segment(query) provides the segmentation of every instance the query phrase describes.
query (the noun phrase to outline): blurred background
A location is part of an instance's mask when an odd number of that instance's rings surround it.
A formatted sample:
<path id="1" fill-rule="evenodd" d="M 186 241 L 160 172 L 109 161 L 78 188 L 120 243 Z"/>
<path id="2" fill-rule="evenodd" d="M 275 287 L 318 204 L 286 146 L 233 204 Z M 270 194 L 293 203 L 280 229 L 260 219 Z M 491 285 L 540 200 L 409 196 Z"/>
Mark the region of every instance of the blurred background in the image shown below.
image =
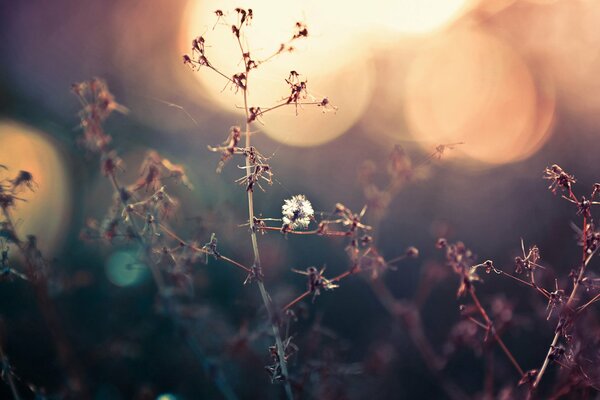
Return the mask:
<path id="1" fill-rule="evenodd" d="M 391 199 L 375 235 L 383 255 L 392 259 L 412 244 L 420 249 L 420 259 L 408 261 L 384 276 L 387 286 L 400 299 L 414 297 L 420 279 L 443 258 L 433 246 L 438 236 L 465 241 L 478 255 L 509 271 L 521 242 L 539 245 L 544 266 L 565 279 L 579 252 L 570 222 L 576 220 L 572 207 L 549 193 L 541 172 L 554 162 L 576 175 L 585 193 L 600 176 L 598 125 L 600 118 L 600 2 L 591 0 L 375 0 L 365 3 L 334 1 L 87 1 L 57 0 L 3 3 L 0 21 L 0 165 L 31 171 L 39 187 L 16 209 L 20 232 L 38 235 L 40 247 L 53 262 L 53 297 L 93 399 L 177 399 L 220 398 L 216 390 L 167 317 L 156 312 L 156 290 L 146 268 L 125 268 L 137 256 L 133 246 L 81 242 L 78 236 L 88 217 L 102 218 L 111 203 L 111 184 L 101 175 L 99 159 L 77 146 L 79 105 L 69 85 L 96 76 L 105 79 L 119 103 L 130 109 L 127 115 L 111 115 L 105 126 L 127 167 L 125 175 L 134 180 L 146 150 L 153 149 L 187 169 L 195 191 L 176 185 L 169 189 L 182 204 L 171 225 L 185 236 L 207 237 L 217 231 L 224 253 L 250 264 L 250 246 L 247 236 L 244 190 L 232 182 L 241 174 L 232 161 L 219 176 L 215 172 L 218 157 L 206 148 L 224 141 L 231 125 L 243 125 L 242 98 L 209 70 L 193 71 L 181 62 L 193 38 L 203 34 L 211 61 L 233 75 L 241 64 L 229 28 L 218 24 L 213 10 L 251 7 L 255 16 L 248 33 L 248 45 L 259 55 L 269 54 L 291 35 L 295 21 L 305 21 L 310 37 L 296 44 L 297 52 L 283 55 L 255 73 L 250 103 L 268 107 L 286 95 L 285 79 L 293 69 L 308 80 L 309 91 L 319 98 L 326 96 L 339 109 L 335 113 L 307 107 L 296 113 L 292 106 L 264 116 L 254 142 L 271 160 L 277 182 L 264 193 L 257 192 L 257 213 L 278 218 L 283 199 L 303 192 L 317 210 L 331 211 L 338 201 L 358 211 L 367 201 L 360 171 L 374 167 L 371 184 L 386 186 L 386 160 L 396 144 L 402 146 L 415 165 L 432 153 L 437 145 L 461 143 L 430 164 Z M 400 325 L 377 303 L 364 279 L 356 278 L 321 296 L 295 328 L 300 337 L 317 324 L 328 331 L 329 347 L 340 364 L 363 372 L 333 384 L 350 390 L 330 398 L 446 398 Z M 256 291 L 225 266 L 213 262 L 194 270 L 194 311 L 198 317 L 198 334 L 209 355 L 219 362 L 241 398 L 279 398 L 280 390 L 270 385 L 262 367 L 268 359 L 263 311 Z M 62 392 L 66 378 L 28 282 L 0 282 L 0 327 L 4 347 L 18 375 L 53 394 Z M 305 289 L 305 281 L 289 269 L 326 265 L 329 275 L 341 273 L 348 267 L 343 241 L 268 235 L 261 237 L 267 285 L 273 288 L 275 302 L 283 304 Z M 490 276 L 480 290 L 485 304 L 509 303 L 514 325 L 505 337 L 526 369 L 539 367 L 551 338 L 553 323 L 536 318 L 546 305 L 523 288 Z M 422 306 L 426 335 L 440 354 L 448 348 L 448 337 L 459 317 L 455 276 L 442 279 Z M 468 346 L 456 354 L 444 370 L 469 394 L 480 394 L 487 364 Z M 497 389 L 506 381 L 517 379 L 499 351 L 496 355 Z M 238 355 L 233 340 L 250 336 L 250 350 Z M 11 396 L 3 384 L 0 398 Z"/>

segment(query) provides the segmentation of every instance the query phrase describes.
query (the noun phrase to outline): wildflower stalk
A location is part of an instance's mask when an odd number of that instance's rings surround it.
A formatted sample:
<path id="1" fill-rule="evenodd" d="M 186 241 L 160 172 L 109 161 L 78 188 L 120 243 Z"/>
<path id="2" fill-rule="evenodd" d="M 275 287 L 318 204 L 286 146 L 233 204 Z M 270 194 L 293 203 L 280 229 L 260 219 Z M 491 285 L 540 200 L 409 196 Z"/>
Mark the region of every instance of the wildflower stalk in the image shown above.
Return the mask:
<path id="1" fill-rule="evenodd" d="M 258 271 L 258 275 L 256 279 L 263 303 L 267 311 L 269 321 L 275 340 L 277 353 L 285 390 L 288 399 L 292 400 L 293 396 L 289 379 L 285 350 L 281 337 L 280 329 L 275 318 L 275 314 L 272 300 L 267 291 L 261 276 L 261 263 L 256 230 L 253 225 L 254 218 L 254 202 L 252 190 L 247 190 L 248 213 L 250 226 L 250 234 L 254 258 L 253 267 L 253 271 Z M 246 67 L 246 84 L 243 88 L 244 108 L 246 117 L 245 132 L 245 147 L 250 149 L 251 143 L 251 126 L 248 102 L 248 88 L 249 74 L 250 70 Z M 245 159 L 246 180 L 251 180 L 252 166 L 248 155 Z"/>
<path id="2" fill-rule="evenodd" d="M 587 248 L 585 239 L 588 233 L 587 231 L 588 227 L 586 215 L 584 213 L 583 218 L 583 247 L 582 260 L 578 275 L 570 295 L 564 307 L 568 310 L 576 298 L 576 295 L 588 264 L 591 260 L 595 253 L 595 251 L 588 255 L 587 254 Z M 543 363 L 531 387 L 530 393 L 532 393 L 537 389 L 546 370 L 551 360 L 551 353 L 557 344 L 561 334 L 559 329 L 555 329 L 555 334 L 552 341 Z M 570 192 L 571 197 L 576 197 Z"/>

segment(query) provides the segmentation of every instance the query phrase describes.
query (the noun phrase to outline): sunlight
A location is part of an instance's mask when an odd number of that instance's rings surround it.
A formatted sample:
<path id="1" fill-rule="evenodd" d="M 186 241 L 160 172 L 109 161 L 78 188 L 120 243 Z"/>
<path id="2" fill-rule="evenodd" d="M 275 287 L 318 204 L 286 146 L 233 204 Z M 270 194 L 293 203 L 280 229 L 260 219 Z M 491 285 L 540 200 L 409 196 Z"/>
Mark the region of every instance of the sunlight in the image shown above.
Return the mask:
<path id="1" fill-rule="evenodd" d="M 1 170 L 2 178 L 15 176 L 20 170 L 26 170 L 32 174 L 36 185 L 34 185 L 35 193 L 22 192 L 20 197 L 24 198 L 13 211 L 19 233 L 24 237 L 30 234 L 37 235 L 39 245 L 44 253 L 52 254 L 59 249 L 65 229 L 69 224 L 71 199 L 71 190 L 65 167 L 58 151 L 46 135 L 29 127 L 10 120 L 2 120 L 0 124 L 0 159 L 9 171 Z"/>
<path id="2" fill-rule="evenodd" d="M 430 32 L 444 27 L 457 17 L 466 7 L 470 1 L 468 0 L 378 0 L 371 9 L 371 14 L 372 23 L 376 26 L 384 26 L 393 31 L 410 34 L 421 34 Z"/>
<path id="3" fill-rule="evenodd" d="M 478 28 L 460 28 L 436 40 L 422 50 L 409 69 L 406 79 L 406 102 L 405 111 L 408 124 L 416 138 L 430 146 L 434 144 L 464 142 L 466 146 L 461 146 L 460 151 L 477 160 L 493 164 L 499 164 L 521 160 L 536 151 L 547 140 L 554 110 L 554 90 L 542 84 L 537 85 L 526 63 L 506 44 Z"/>
<path id="4" fill-rule="evenodd" d="M 253 23 L 248 27 L 246 44 L 257 60 L 266 59 L 293 35 L 294 24 L 299 21 L 307 22 L 310 37 L 294 42 L 295 52 L 282 54 L 254 70 L 249 85 L 250 106 L 269 107 L 287 97 L 289 89 L 285 81 L 292 69 L 299 72 L 303 79 L 308 79 L 308 90 L 317 100 L 326 97 L 340 109 L 338 115 L 324 115 L 318 107 L 307 107 L 298 111 L 305 116 L 297 119 L 295 107 L 288 107 L 265 116 L 260 127 L 267 135 L 283 143 L 299 146 L 312 146 L 324 143 L 341 135 L 358 120 L 364 111 L 372 93 L 374 72 L 370 59 L 370 53 L 358 30 L 351 30 L 351 21 L 338 18 L 331 14 L 334 10 L 314 2 L 288 4 L 263 0 L 249 3 L 254 12 Z M 192 38 L 202 35 L 206 38 L 207 56 L 215 66 L 221 66 L 228 77 L 237 72 L 231 67 L 241 61 L 240 49 L 228 26 L 217 20 L 214 12 L 217 8 L 230 11 L 249 2 L 229 1 L 213 1 L 203 2 L 191 1 L 188 6 L 181 39 L 183 52 L 188 52 Z M 204 70 L 194 74 L 215 103 L 221 107 L 243 115 L 241 93 L 226 85 L 226 81 L 212 71 Z M 232 20 L 238 18 L 233 11 L 224 17 Z M 232 104 L 237 104 L 237 109 L 232 109 Z"/>

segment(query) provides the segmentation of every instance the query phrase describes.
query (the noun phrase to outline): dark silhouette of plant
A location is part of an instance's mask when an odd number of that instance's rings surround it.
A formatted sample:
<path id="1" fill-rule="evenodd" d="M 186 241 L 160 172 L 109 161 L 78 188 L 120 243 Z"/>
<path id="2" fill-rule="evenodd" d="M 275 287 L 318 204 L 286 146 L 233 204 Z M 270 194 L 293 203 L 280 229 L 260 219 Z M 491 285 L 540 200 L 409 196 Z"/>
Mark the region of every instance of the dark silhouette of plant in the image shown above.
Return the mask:
<path id="1" fill-rule="evenodd" d="M 0 179 L 0 208 L 1 212 L 0 231 L 0 279 L 5 280 L 21 279 L 29 282 L 35 293 L 37 303 L 47 325 L 55 344 L 58 357 L 69 378 L 68 390 L 81 398 L 89 398 L 82 370 L 62 326 L 62 321 L 49 293 L 52 282 L 50 264 L 38 248 L 36 235 L 27 235 L 24 240 L 18 232 L 12 212 L 17 207 L 19 202 L 27 201 L 25 197 L 27 192 L 34 192 L 38 185 L 29 171 L 20 170 L 12 177 Z M 16 382 L 22 381 L 16 375 L 0 343 L 0 354 L 3 379 L 7 382 L 15 399 L 21 399 Z M 29 391 L 37 396 L 45 396 L 43 388 L 37 388 L 34 384 L 26 383 L 25 385 Z M 11 250 L 16 250 L 20 257 L 21 264 L 13 265 L 10 258 Z M 8 171 L 8 166 L 0 165 L 0 170 Z"/>

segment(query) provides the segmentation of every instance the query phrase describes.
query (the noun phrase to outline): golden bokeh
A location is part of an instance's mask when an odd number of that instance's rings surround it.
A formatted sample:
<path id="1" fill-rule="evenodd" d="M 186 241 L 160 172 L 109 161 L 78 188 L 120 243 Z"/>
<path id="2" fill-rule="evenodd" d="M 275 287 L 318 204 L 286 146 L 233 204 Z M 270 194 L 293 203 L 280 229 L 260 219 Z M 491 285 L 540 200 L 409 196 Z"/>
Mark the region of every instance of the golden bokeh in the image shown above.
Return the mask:
<path id="1" fill-rule="evenodd" d="M 463 142 L 460 151 L 472 158 L 491 164 L 498 164 L 517 161 L 527 157 L 537 150 L 547 138 L 554 111 L 554 93 L 551 87 L 537 85 L 527 65 L 512 48 L 497 38 L 474 26 L 457 28 L 434 40 L 420 52 L 411 65 L 406 78 L 405 111 L 408 124 L 417 140 L 429 146 L 437 144 Z"/>
<path id="2" fill-rule="evenodd" d="M 597 94 L 600 89 L 600 76 L 597 72 L 600 66 L 600 2 L 586 0 L 548 1 L 543 4 L 531 4 L 527 7 L 512 10 L 496 23 L 503 24 L 503 29 L 519 40 L 514 41 L 516 49 L 535 58 L 547 68 L 555 82 L 559 93 L 562 97 L 564 106 L 570 111 L 595 123 L 599 121 L 598 117 L 600 110 L 600 98 Z"/>
<path id="3" fill-rule="evenodd" d="M 374 27 L 383 27 L 397 32 L 409 34 L 423 34 L 443 28 L 450 23 L 471 5 L 471 0 L 383 0 L 377 0 L 365 10 Z"/>
<path id="4" fill-rule="evenodd" d="M 37 235 L 39 247 L 47 256 L 58 250 L 65 230 L 69 225 L 71 202 L 71 189 L 66 169 L 59 153 L 47 135 L 32 128 L 10 120 L 2 120 L 0 124 L 0 163 L 8 167 L 8 171 L 1 170 L 2 179 L 14 177 L 21 170 L 29 171 L 33 176 L 35 183 L 33 192 L 24 191 L 18 195 L 26 200 L 17 202 L 13 215 L 19 233 L 22 238 L 29 234 Z"/>
<path id="5" fill-rule="evenodd" d="M 372 67 L 369 49 L 360 33 L 350 27 L 348 20 L 332 18 L 330 7 L 319 7 L 316 2 L 296 3 L 264 1 L 250 2 L 227 1 L 191 2 L 185 14 L 188 18 L 184 23 L 182 51 L 189 52 L 191 39 L 200 35 L 206 36 L 206 57 L 228 77 L 242 70 L 240 50 L 229 26 L 215 25 L 217 18 L 213 12 L 218 8 L 231 12 L 225 16 L 233 22 L 237 17 L 232 10 L 236 7 L 244 7 L 246 2 L 253 10 L 254 18 L 247 30 L 244 44 L 252 50 L 253 58 L 258 60 L 267 58 L 279 48 L 280 44 L 290 39 L 294 32 L 294 24 L 299 21 L 307 22 L 310 37 L 294 42 L 295 52 L 282 54 L 252 71 L 248 86 L 250 106 L 271 107 L 289 96 L 289 88 L 285 81 L 291 70 L 297 71 L 308 83 L 308 90 L 316 101 L 326 97 L 341 110 L 335 115 L 328 113 L 324 116 L 321 108 L 308 106 L 298 110 L 302 116 L 297 118 L 295 106 L 288 106 L 265 115 L 262 119 L 264 125 L 254 124 L 274 139 L 287 144 L 299 146 L 311 146 L 324 143 L 341 135 L 358 120 L 364 111 L 372 93 L 374 71 Z M 205 90 L 217 104 L 228 110 L 234 110 L 243 116 L 241 92 L 236 93 L 235 88 L 226 85 L 226 81 L 212 71 L 205 68 L 195 74 Z"/>

